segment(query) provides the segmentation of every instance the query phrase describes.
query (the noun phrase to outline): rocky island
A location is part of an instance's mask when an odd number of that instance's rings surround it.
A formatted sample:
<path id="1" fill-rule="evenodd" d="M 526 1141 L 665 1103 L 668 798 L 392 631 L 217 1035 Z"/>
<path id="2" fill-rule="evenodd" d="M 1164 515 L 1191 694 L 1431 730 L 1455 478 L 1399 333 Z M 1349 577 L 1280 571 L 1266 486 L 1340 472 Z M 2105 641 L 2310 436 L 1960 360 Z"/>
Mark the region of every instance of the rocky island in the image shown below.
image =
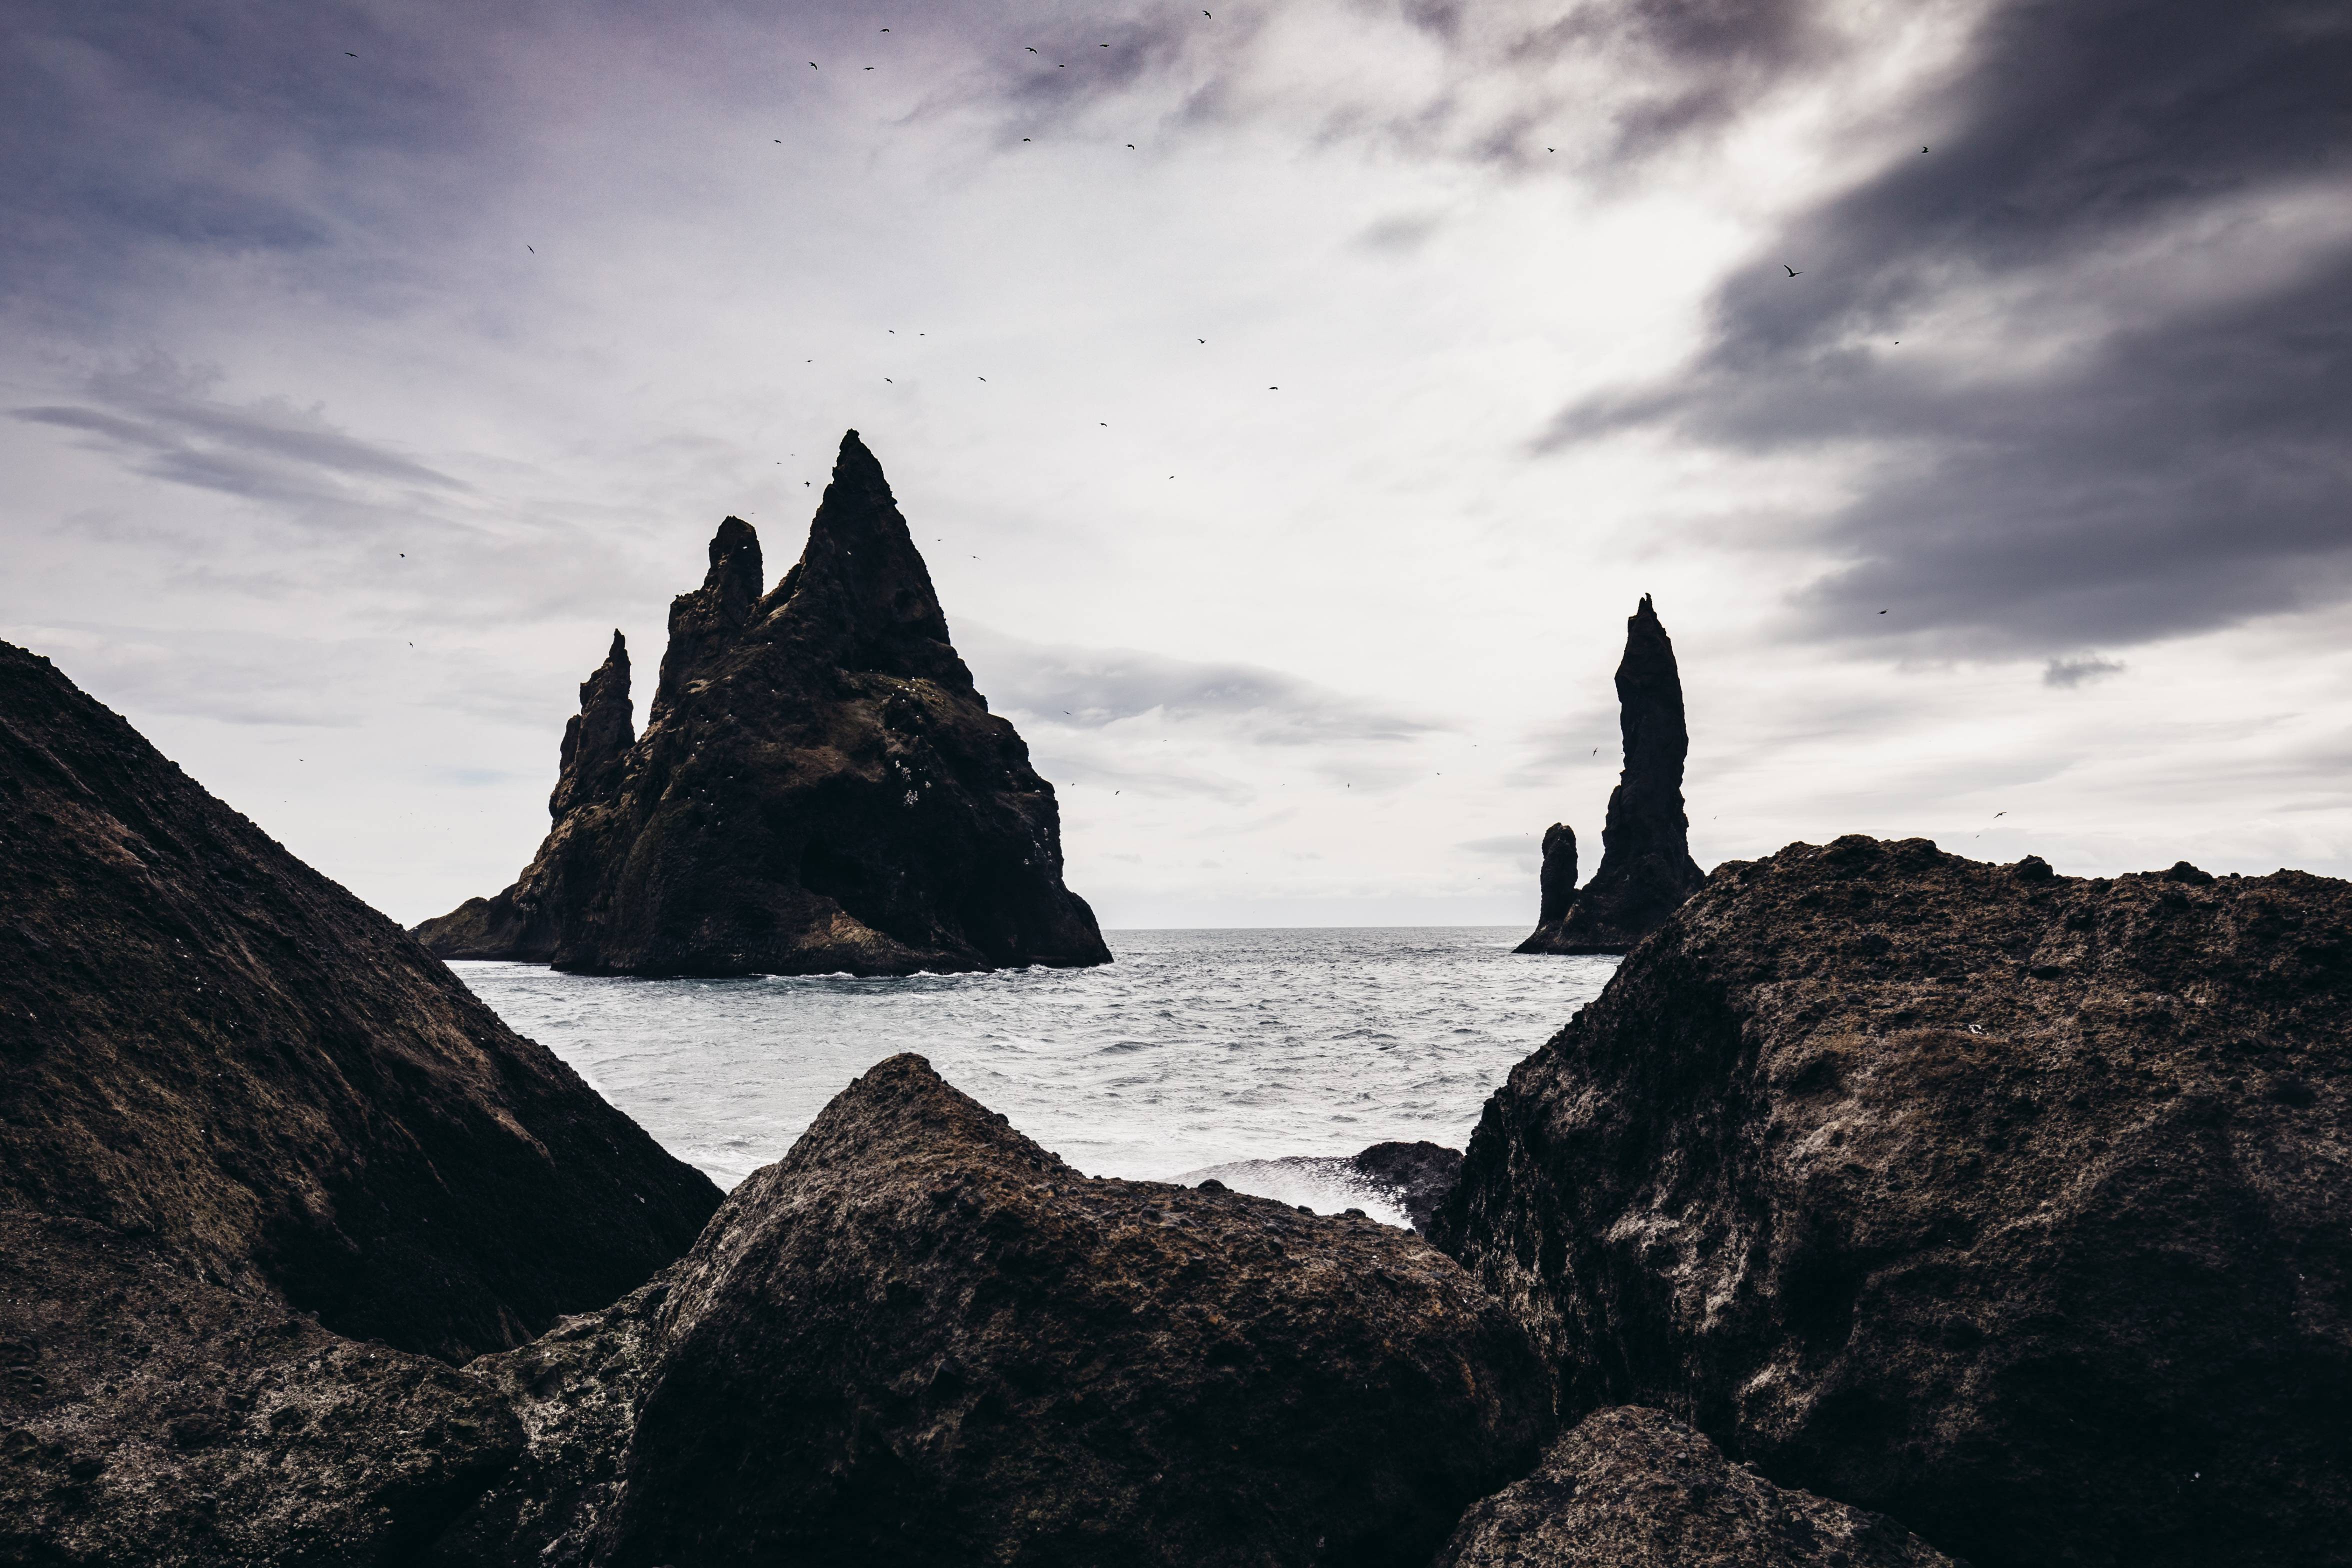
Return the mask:
<path id="1" fill-rule="evenodd" d="M 1705 877 L 1690 856 L 1682 788 L 1688 741 L 1681 684 L 1672 645 L 1646 594 L 1627 623 L 1627 643 L 1613 680 L 1620 703 L 1623 768 L 1607 805 L 1601 863 L 1588 886 L 1577 888 L 1577 843 L 1571 827 L 1555 823 L 1543 837 L 1538 927 L 1515 950 L 1521 953 L 1584 954 L 1626 952 L 1701 885 Z"/>
<path id="2" fill-rule="evenodd" d="M 927 570 L 877 462 L 853 430 L 845 436 L 801 558 L 772 590 L 765 590 L 759 539 L 749 522 L 729 517 L 712 539 L 705 584 L 673 602 L 667 646 L 643 735 L 632 735 L 627 649 L 617 631 L 605 663 L 581 687 L 582 709 L 564 734 L 549 835 L 514 885 L 416 927 L 415 936 L 440 957 L 531 961 L 582 973 L 649 974 L 903 973 L 1110 962 L 1091 910 L 1064 885 L 1056 800 L 1010 722 L 991 713 L 955 649 Z"/>

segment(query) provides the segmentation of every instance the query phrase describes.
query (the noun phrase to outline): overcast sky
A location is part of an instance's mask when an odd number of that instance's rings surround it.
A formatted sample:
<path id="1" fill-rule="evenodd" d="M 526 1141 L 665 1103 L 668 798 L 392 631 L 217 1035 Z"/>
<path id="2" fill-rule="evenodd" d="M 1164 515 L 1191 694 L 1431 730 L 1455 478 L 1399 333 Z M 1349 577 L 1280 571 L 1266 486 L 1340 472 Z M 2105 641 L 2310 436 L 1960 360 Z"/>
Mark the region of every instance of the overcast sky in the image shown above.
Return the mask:
<path id="1" fill-rule="evenodd" d="M 1069 879 L 1109 925 L 1531 922 L 1541 830 L 1567 819 L 1593 860 L 1617 758 L 1612 674 L 1635 600 L 1651 592 L 1679 653 L 1690 713 L 1693 851 L 1703 865 L 1857 830 L 2103 875 L 2189 858 L 2213 870 L 2352 872 L 2352 17 L 2339 0 L 2159 3 L 1290 0 L 1201 5 L 153 3 L 16 0 L 0 36 L 0 636 L 41 652 L 291 848 L 405 922 L 507 884 L 539 842 L 562 725 L 616 625 L 649 676 L 671 595 L 697 584 L 719 519 L 749 517 L 778 574 L 794 558 L 842 429 L 859 428 L 889 473 L 975 676 L 1061 792 Z"/>

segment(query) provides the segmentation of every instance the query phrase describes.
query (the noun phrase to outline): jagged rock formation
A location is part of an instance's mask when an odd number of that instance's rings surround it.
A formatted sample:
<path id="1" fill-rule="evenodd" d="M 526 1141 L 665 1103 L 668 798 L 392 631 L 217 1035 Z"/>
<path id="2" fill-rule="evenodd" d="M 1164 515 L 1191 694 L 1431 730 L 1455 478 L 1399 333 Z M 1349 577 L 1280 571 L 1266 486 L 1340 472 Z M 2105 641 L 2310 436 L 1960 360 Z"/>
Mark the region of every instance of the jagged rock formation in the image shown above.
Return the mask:
<path id="1" fill-rule="evenodd" d="M 1629 622 L 1625 650 L 1614 678 L 1620 705 L 1624 765 L 1606 811 L 1601 864 L 1588 886 L 1576 890 L 1575 835 L 1564 825 L 1556 825 L 1545 834 L 1538 928 L 1515 951 L 1523 953 L 1621 953 L 1628 951 L 1703 884 L 1704 875 L 1690 856 L 1682 788 L 1688 742 L 1681 685 L 1672 646 L 1646 594 Z"/>
<path id="2" fill-rule="evenodd" d="M 1557 1442 L 1535 1474 L 1472 1507 L 1432 1568 L 1957 1568 L 1952 1561 L 1883 1517 L 1798 1490 L 1778 1488 L 1748 1468 L 1732 1464 L 1704 1436 L 1660 1411 L 1624 1405 L 1595 1412 Z"/>
<path id="3" fill-rule="evenodd" d="M 940 1080 L 919 1057 L 883 1062 L 836 1098 L 785 1158 L 746 1180 L 676 1274 L 602 1559 L 617 1563 L 794 1562 L 928 1565 L 1106 1563 L 1180 1565 L 1424 1563 L 1465 1506 L 1532 1465 L 1550 1427 L 1550 1389 L 1523 1335 L 1450 1261 L 1412 1235 L 1360 1219 L 1318 1217 L 1241 1194 L 1084 1177 Z"/>
<path id="4" fill-rule="evenodd" d="M 2216 879 L 2189 867 L 2108 881 L 2057 878 L 2038 858 L 1997 868 L 1940 853 L 1929 843 L 1851 837 L 1725 867 L 1624 963 L 1605 990 L 1491 1098 L 1433 1236 L 1508 1301 L 1561 1373 L 1566 1410 L 1631 1402 L 1667 1406 L 1778 1480 L 1885 1512 L 1984 1567 L 2345 1563 L 2352 1540 L 2352 1479 L 2341 1415 L 2352 1403 L 2352 1168 L 2338 1156 L 2352 1128 L 2352 884 L 2295 873 Z"/>
<path id="5" fill-rule="evenodd" d="M 1056 801 L 1010 723 L 991 714 L 954 648 L 927 572 L 876 460 L 850 431 L 798 563 L 763 597 L 760 545 L 750 524 L 730 517 L 712 540 L 705 584 L 673 603 L 667 647 L 644 735 L 630 739 L 626 656 L 616 632 L 612 658 L 582 689 L 583 711 L 567 732 L 549 837 L 514 886 L 417 927 L 417 936 L 442 957 L 512 958 L 590 973 L 697 973 L 963 971 L 1029 964 L 1085 965 L 1110 961 L 1089 908 L 1063 885 Z"/>
<path id="6" fill-rule="evenodd" d="M 1541 844 L 1542 859 L 1539 873 L 1539 929 L 1558 926 L 1566 918 L 1576 899 L 1578 889 L 1578 856 L 1575 834 L 1569 825 L 1556 823 L 1547 829 Z"/>
<path id="7" fill-rule="evenodd" d="M 405 934 L 211 796 L 43 659 L 0 643 L 0 1551 L 47 1562 L 290 1561 L 317 1541 L 340 1542 L 347 1562 L 439 1524 L 519 1447 L 511 1417 L 436 1363 L 520 1343 L 564 1312 L 611 1300 L 684 1250 L 719 1200 L 707 1178 L 669 1156 L 546 1050 L 515 1035 Z M 307 1476 L 306 1489 L 288 1496 L 282 1462 Z"/>
<path id="8" fill-rule="evenodd" d="M 1405 1212 L 1416 1229 L 1425 1231 L 1436 1209 L 1457 1181 L 1463 1157 L 1461 1152 L 1424 1141 L 1382 1142 L 1369 1147 L 1351 1159 L 1356 1172 L 1366 1181 L 1389 1196 Z"/>

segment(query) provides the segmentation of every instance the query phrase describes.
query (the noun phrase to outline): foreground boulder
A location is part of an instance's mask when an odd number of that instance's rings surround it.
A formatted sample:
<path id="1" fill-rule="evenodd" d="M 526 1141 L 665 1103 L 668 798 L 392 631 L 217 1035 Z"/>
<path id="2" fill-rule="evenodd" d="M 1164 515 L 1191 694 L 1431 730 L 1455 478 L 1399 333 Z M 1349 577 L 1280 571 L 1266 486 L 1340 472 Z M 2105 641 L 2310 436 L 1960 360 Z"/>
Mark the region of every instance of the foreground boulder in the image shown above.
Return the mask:
<path id="1" fill-rule="evenodd" d="M 2217 879 L 2189 867 L 2109 881 L 2057 878 L 2039 859 L 1997 868 L 1939 853 L 1932 844 L 1851 838 L 1726 867 L 1624 963 L 1604 992 L 1491 1098 L 1434 1235 L 1513 1305 L 1563 1376 L 1565 1408 L 1638 1402 L 1671 1407 L 1778 1480 L 1885 1512 L 1978 1564 L 2341 1563 L 2352 1546 L 2352 1461 L 2342 1413 L 2352 1405 L 2352 1168 L 2339 1156 L 2352 1130 L 2352 884 L 2295 873 Z"/>
<path id="2" fill-rule="evenodd" d="M 374 1562 L 438 1531 L 520 1450 L 520 1431 L 497 1400 L 439 1363 L 523 1342 L 562 1314 L 609 1303 L 685 1250 L 720 1196 L 543 1048 L 513 1034 L 408 936 L 208 795 L 44 659 L 0 644 L 0 1562 Z"/>
<path id="3" fill-rule="evenodd" d="M 1555 1444 L 1536 1473 L 1471 1508 L 1432 1568 L 1955 1568 L 1950 1560 L 1880 1515 L 1773 1485 L 1746 1467 L 1731 1464 L 1708 1439 L 1659 1411 L 1624 1405 L 1594 1412 Z"/>
<path id="4" fill-rule="evenodd" d="M 1550 1385 L 1522 1332 L 1452 1262 L 1410 1234 L 1360 1219 L 1313 1217 L 1264 1198 L 1083 1176 L 940 1080 L 922 1058 L 902 1055 L 876 1067 L 830 1104 L 785 1158 L 745 1181 L 676 1272 L 601 1560 L 621 1564 L 765 1563 L 1415 1565 L 1426 1563 L 1465 1505 L 1526 1470 L 1550 1430 Z"/>
<path id="5" fill-rule="evenodd" d="M 1011 724 L 991 713 L 954 647 L 926 568 L 874 457 L 848 432 L 800 562 L 769 592 L 751 525 L 727 518 L 711 542 L 706 583 L 672 605 L 668 646 L 643 736 L 632 736 L 627 650 L 617 632 L 606 661 L 581 688 L 582 710 L 566 732 L 547 839 L 514 885 L 417 927 L 417 937 L 442 957 L 525 960 L 583 972 L 654 974 L 901 973 L 1110 962 L 1091 910 L 1064 885 L 1056 803 Z"/>
<path id="6" fill-rule="evenodd" d="M 499 1392 L 434 1359 L 330 1333 L 260 1290 L 233 1289 L 190 1278 L 186 1262 L 163 1237 L 130 1237 L 79 1218 L 0 1211 L 0 1563 L 281 1568 L 407 1563 L 523 1454 L 524 1432 Z"/>
<path id="7" fill-rule="evenodd" d="M 1577 889 L 1577 846 L 1572 829 L 1554 824 L 1543 838 L 1538 927 L 1515 951 L 1521 953 L 1589 954 L 1626 952 L 1701 886 L 1705 877 L 1690 856 L 1682 787 L 1688 741 L 1682 690 L 1672 645 L 1646 594 L 1627 623 L 1627 642 L 1614 681 L 1621 707 L 1623 768 L 1606 811 L 1602 859 L 1590 884 Z"/>

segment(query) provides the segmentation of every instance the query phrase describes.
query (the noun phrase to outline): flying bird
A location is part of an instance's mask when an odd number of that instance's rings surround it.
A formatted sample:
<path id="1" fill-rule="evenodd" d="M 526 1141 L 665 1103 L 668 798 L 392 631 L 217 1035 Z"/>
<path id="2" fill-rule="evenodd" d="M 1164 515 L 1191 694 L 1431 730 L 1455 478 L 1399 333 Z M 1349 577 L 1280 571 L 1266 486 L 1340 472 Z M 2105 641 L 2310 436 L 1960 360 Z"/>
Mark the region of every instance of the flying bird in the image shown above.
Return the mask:
<path id="1" fill-rule="evenodd" d="M 1876 613 L 1883 616 L 1889 612 L 1885 609 L 1882 609 Z"/>
<path id="2" fill-rule="evenodd" d="M 1793 278 L 1801 274 L 1798 270 L 1791 268 L 1788 268 L 1784 263 L 1784 268 L 1788 273 L 1789 277 Z"/>
<path id="3" fill-rule="evenodd" d="M 818 68 L 816 63 L 812 61 L 813 62 L 807 62 L 812 69 Z"/>
<path id="4" fill-rule="evenodd" d="M 1034 47 L 1027 47 L 1027 52 L 1035 53 L 1040 52 Z"/>
<path id="5" fill-rule="evenodd" d="M 1927 146 L 1923 145 L 1922 150 L 1923 154 L 1927 153 L 1930 149 Z"/>
<path id="6" fill-rule="evenodd" d="M 1135 144 L 1131 143 L 1129 143 L 1125 145 L 1130 150 L 1135 150 Z"/>
<path id="7" fill-rule="evenodd" d="M 350 52 L 351 51 L 346 51 L 347 58 L 358 58 L 355 53 Z"/>
<path id="8" fill-rule="evenodd" d="M 2005 811 L 2003 812 L 1998 812 L 1994 814 L 1996 818 L 2006 815 Z"/>
<path id="9" fill-rule="evenodd" d="M 535 255 L 535 248 L 527 245 L 527 250 Z"/>

